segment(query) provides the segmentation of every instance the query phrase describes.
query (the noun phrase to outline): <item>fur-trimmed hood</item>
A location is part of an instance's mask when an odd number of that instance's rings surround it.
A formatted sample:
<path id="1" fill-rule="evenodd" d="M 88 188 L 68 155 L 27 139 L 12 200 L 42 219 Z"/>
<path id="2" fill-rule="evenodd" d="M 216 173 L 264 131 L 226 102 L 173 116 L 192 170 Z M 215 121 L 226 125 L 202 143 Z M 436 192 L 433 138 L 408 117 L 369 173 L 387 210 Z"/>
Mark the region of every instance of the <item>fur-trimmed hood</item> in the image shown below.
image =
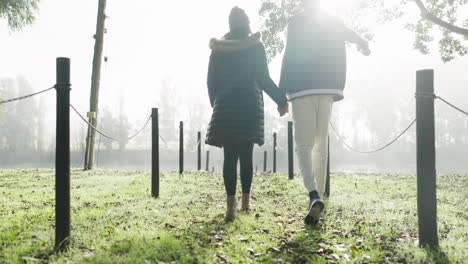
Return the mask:
<path id="1" fill-rule="evenodd" d="M 236 40 L 218 39 L 214 38 L 210 39 L 209 46 L 210 49 L 216 52 L 234 52 L 243 50 L 251 47 L 261 42 L 261 34 L 262 33 L 258 32 L 257 33 L 251 34 L 248 38 L 240 40 Z"/>

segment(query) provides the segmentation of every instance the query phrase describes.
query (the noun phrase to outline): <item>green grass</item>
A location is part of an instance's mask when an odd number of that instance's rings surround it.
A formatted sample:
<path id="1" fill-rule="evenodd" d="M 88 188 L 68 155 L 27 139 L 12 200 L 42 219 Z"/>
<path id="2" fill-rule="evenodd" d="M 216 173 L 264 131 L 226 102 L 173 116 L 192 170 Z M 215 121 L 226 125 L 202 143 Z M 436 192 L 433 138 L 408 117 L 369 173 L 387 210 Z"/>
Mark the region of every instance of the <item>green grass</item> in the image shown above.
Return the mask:
<path id="1" fill-rule="evenodd" d="M 250 214 L 240 214 L 240 218 L 232 223 L 224 223 L 225 195 L 221 175 L 208 173 L 189 173 L 181 177 L 174 173 L 163 173 L 161 181 L 161 197 L 155 200 L 149 196 L 150 176 L 148 172 L 96 170 L 92 172 L 72 171 L 72 235 L 70 249 L 63 253 L 54 254 L 54 172 L 50 170 L 2 170 L 0 174 L 0 263 L 464 263 L 468 256 L 468 187 L 466 175 L 441 175 L 438 179 L 438 221 L 441 248 L 438 252 L 422 249 L 417 246 L 416 177 L 411 175 L 363 174 L 332 174 L 332 195 L 327 204 L 327 212 L 320 226 L 316 228 L 306 228 L 303 224 L 303 214 L 308 200 L 300 178 L 289 182 L 284 175 L 256 175 L 253 183 L 254 209 Z"/>

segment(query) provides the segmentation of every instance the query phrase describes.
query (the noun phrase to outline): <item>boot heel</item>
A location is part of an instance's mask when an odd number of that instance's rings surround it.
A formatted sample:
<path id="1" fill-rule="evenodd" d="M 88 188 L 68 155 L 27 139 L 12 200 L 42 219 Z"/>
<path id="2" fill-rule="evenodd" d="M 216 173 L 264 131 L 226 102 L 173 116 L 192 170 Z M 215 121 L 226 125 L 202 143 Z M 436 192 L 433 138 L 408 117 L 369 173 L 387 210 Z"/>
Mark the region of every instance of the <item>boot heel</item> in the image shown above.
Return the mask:
<path id="1" fill-rule="evenodd" d="M 225 217 L 225 221 L 227 222 L 231 222 L 236 218 L 237 214 L 237 205 L 236 200 L 234 195 L 230 196 L 227 196 L 227 208 Z"/>

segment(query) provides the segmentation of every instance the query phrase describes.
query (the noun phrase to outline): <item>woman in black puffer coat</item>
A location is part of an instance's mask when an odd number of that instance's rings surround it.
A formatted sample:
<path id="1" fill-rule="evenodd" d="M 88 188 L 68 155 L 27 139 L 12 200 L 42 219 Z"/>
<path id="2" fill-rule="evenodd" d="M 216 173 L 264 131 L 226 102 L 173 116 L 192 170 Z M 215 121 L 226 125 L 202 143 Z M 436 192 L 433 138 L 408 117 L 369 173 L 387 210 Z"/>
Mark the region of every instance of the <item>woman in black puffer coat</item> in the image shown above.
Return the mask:
<path id="1" fill-rule="evenodd" d="M 210 44 L 212 51 L 210 58 L 208 74 L 208 90 L 211 104 L 213 111 L 206 138 L 206 144 L 224 148 L 224 155 L 223 176 L 227 194 L 227 205 L 226 220 L 231 221 L 235 218 L 237 209 L 235 197 L 237 177 L 237 163 L 240 159 L 242 192 L 242 210 L 249 211 L 250 190 L 253 172 L 252 157 L 253 147 L 255 143 L 261 146 L 264 142 L 264 113 L 263 90 L 278 104 L 278 110 L 281 116 L 288 112 L 288 104 L 285 95 L 285 91 L 279 89 L 271 79 L 269 74 L 264 46 L 260 41 L 260 34 L 251 34 L 248 17 L 242 9 L 236 7 L 231 10 L 229 20 L 230 32 L 226 34 L 222 40 L 211 39 Z"/>

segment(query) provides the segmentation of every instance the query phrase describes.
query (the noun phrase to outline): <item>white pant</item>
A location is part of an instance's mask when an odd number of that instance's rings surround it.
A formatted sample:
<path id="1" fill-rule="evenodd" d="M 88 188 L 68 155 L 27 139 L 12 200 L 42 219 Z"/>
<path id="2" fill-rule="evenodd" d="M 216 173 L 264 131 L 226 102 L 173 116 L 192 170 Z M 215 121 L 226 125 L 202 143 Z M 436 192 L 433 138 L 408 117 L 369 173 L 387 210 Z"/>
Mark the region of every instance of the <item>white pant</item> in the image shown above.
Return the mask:
<path id="1" fill-rule="evenodd" d="M 330 118 L 332 110 L 333 96 L 329 95 L 310 95 L 308 96 L 300 97 L 292 100 L 292 105 L 294 125 L 294 134 L 296 145 L 296 151 L 298 158 L 300 169 L 306 189 L 310 192 L 316 190 L 322 198 L 325 191 L 326 176 L 328 149 L 328 130 Z"/>

